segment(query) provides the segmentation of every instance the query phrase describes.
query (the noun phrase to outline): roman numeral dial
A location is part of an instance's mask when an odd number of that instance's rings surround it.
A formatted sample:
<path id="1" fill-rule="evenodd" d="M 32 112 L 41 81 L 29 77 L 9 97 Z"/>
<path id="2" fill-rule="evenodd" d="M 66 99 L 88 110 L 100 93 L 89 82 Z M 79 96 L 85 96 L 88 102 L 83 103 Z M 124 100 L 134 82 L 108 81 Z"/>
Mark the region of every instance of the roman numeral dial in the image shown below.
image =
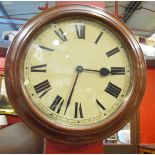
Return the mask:
<path id="1" fill-rule="evenodd" d="M 39 46 L 40 48 L 44 50 L 46 50 L 52 52 L 55 50 L 53 49 L 51 49 L 51 48 L 40 45 Z"/>
<path id="2" fill-rule="evenodd" d="M 63 20 L 56 20 L 48 24 L 48 26 L 40 30 L 32 40 L 26 54 L 26 59 L 23 66 L 24 70 L 24 86 L 29 94 L 33 102 L 51 122 L 66 127 L 72 127 L 77 129 L 81 128 L 85 128 L 97 125 L 101 122 L 109 119 L 112 115 L 116 113 L 123 103 L 123 100 L 128 94 L 132 80 L 133 66 L 130 66 L 132 60 L 126 52 L 126 46 L 112 33 L 110 29 L 106 27 L 104 23 L 97 22 L 84 17 L 73 19 L 70 17 Z"/>

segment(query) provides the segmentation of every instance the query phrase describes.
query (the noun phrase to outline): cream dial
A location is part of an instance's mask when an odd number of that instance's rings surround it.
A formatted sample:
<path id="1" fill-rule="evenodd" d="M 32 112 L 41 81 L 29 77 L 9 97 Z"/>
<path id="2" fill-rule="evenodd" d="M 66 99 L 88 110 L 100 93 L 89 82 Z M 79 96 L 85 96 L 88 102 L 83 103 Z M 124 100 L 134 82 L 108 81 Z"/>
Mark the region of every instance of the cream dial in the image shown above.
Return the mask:
<path id="1" fill-rule="evenodd" d="M 37 106 L 44 115 L 52 121 L 63 126 L 78 128 L 92 126 L 104 121 L 108 120 L 108 118 L 118 112 L 123 106 L 124 100 L 129 91 L 129 85 L 132 84 L 132 66 L 130 66 L 129 56 L 128 56 L 122 43 L 112 30 L 108 29 L 107 26 L 99 23 L 92 22 L 89 20 L 81 19 L 77 19 L 69 20 L 52 23 L 42 30 L 33 40 L 28 48 L 24 68 L 24 78 L 25 82 L 24 84 L 29 95 L 33 102 L 33 104 Z"/>

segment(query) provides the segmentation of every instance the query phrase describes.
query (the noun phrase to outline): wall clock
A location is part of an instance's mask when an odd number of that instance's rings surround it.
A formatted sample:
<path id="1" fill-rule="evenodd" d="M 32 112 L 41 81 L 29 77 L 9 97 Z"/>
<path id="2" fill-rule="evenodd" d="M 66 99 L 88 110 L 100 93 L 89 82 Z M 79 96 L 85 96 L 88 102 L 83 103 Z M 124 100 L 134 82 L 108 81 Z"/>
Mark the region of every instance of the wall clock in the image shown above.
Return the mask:
<path id="1" fill-rule="evenodd" d="M 45 137 L 58 142 L 73 144 L 82 144 L 94 142 L 102 139 L 114 133 L 124 125 L 136 111 L 144 94 L 145 86 L 145 61 L 141 50 L 136 40 L 127 27 L 116 18 L 105 11 L 101 9 L 90 6 L 82 5 L 67 5 L 48 10 L 34 17 L 26 24 L 22 27 L 9 49 L 6 62 L 6 86 L 9 97 L 16 111 L 27 125 Z"/>

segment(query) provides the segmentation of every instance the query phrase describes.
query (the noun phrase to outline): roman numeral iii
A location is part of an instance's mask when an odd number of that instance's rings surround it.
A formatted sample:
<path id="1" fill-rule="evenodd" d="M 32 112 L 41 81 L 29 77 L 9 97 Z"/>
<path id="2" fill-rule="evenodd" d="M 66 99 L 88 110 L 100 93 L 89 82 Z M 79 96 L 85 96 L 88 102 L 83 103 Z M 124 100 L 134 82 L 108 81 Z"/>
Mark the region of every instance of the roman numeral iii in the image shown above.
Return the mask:
<path id="1" fill-rule="evenodd" d="M 57 32 L 55 29 L 54 33 L 58 36 L 60 40 L 64 42 L 67 41 L 66 35 L 65 34 L 61 28 L 59 28 Z"/>
<path id="2" fill-rule="evenodd" d="M 118 97 L 122 89 L 115 85 L 110 82 L 109 81 L 107 88 L 106 86 L 105 92 L 106 92 L 116 98 Z"/>
<path id="3" fill-rule="evenodd" d="M 57 113 L 59 113 L 64 102 L 64 101 L 61 96 L 57 95 L 52 103 L 50 107 L 50 109 L 56 112 Z"/>
<path id="4" fill-rule="evenodd" d="M 78 40 L 79 39 L 85 39 L 85 25 L 75 25 L 76 32 Z"/>
<path id="5" fill-rule="evenodd" d="M 35 91 L 37 94 L 41 94 L 39 96 L 41 99 L 47 92 L 51 90 L 51 87 L 48 80 L 44 80 L 46 81 L 41 82 L 38 84 L 34 86 Z"/>
<path id="6" fill-rule="evenodd" d="M 109 57 L 119 52 L 120 51 L 118 47 L 115 48 L 107 52 L 106 55 Z"/>
<path id="7" fill-rule="evenodd" d="M 79 118 L 77 117 L 83 118 L 83 115 L 81 103 L 75 102 L 75 109 L 74 118 Z"/>
<path id="8" fill-rule="evenodd" d="M 31 72 L 46 72 L 46 70 L 47 64 L 43 64 L 43 65 L 32 66 L 31 68 Z"/>
<path id="9" fill-rule="evenodd" d="M 125 67 L 111 67 L 111 74 L 114 75 L 125 75 Z"/>

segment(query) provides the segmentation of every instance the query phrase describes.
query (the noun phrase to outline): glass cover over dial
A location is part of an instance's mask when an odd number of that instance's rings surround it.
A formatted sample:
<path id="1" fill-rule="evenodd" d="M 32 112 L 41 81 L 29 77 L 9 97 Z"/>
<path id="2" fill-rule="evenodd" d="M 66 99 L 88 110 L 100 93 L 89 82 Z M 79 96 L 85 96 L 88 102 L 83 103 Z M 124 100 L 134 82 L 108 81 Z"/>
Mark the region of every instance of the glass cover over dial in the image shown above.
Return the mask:
<path id="1" fill-rule="evenodd" d="M 47 26 L 36 35 L 32 40 L 28 48 L 24 65 L 24 84 L 28 94 L 33 101 L 33 105 L 37 107 L 41 113 L 51 121 L 57 124 L 68 127 L 81 128 L 93 126 L 107 120 L 112 116 L 113 116 L 124 106 L 123 104 L 130 90 L 130 85 L 132 82 L 132 67 L 130 61 L 130 56 L 127 54 L 126 49 L 116 33 L 115 33 L 109 28 L 106 25 L 86 19 L 76 18 L 78 19 L 69 19 L 52 23 Z"/>

